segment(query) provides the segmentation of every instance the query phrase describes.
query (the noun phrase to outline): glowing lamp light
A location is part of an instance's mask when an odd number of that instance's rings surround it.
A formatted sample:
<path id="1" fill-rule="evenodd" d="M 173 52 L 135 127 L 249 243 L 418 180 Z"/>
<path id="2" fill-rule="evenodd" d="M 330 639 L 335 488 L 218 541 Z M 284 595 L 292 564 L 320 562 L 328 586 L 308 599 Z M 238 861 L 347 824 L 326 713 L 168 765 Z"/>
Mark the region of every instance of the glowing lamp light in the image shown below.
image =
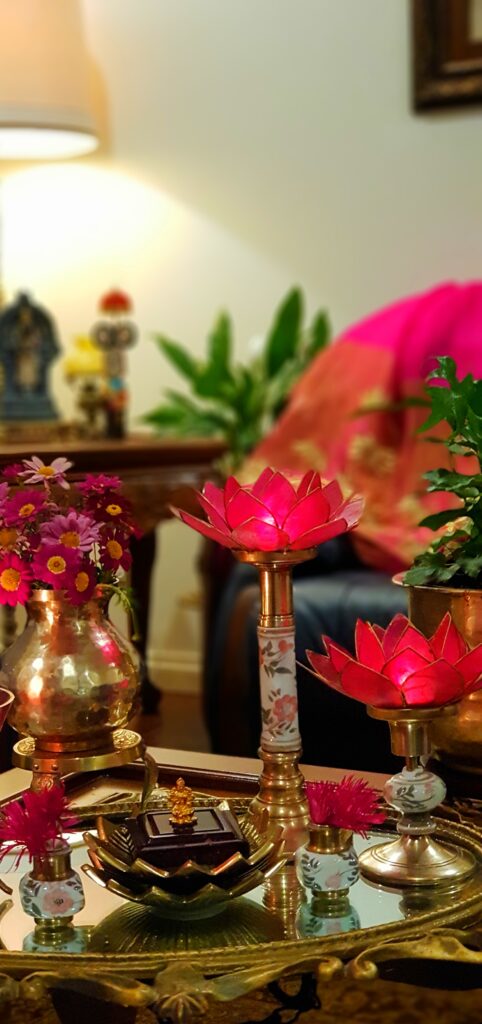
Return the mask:
<path id="1" fill-rule="evenodd" d="M 307 657 L 316 675 L 331 688 L 375 708 L 438 707 L 458 701 L 482 687 L 482 643 L 470 651 L 448 612 L 432 636 L 427 639 L 403 614 L 397 614 L 386 629 L 358 620 L 355 633 L 356 657 L 326 637 L 323 638 L 327 656 L 307 650 Z"/>
<path id="2" fill-rule="evenodd" d="M 88 56 L 83 37 L 82 14 L 78 0 L 22 0 L 13 4 L 3 0 L 0 6 L 0 159 L 58 159 L 86 155 L 94 150 L 98 143 L 90 102 Z"/>

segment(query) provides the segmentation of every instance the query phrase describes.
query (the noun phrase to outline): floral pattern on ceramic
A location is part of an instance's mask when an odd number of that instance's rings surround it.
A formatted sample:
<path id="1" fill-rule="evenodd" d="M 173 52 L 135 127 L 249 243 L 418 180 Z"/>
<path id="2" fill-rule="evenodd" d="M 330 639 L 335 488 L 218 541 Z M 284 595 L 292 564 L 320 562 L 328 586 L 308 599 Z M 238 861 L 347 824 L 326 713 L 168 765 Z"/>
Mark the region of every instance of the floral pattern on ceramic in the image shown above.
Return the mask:
<path id="1" fill-rule="evenodd" d="M 294 630 L 290 628 L 267 628 L 259 626 L 258 630 L 260 669 L 262 732 L 261 742 L 264 748 L 275 750 L 294 750 L 299 748 L 301 741 L 298 723 L 298 703 L 296 677 Z"/>
<path id="2" fill-rule="evenodd" d="M 353 835 L 349 830 L 339 829 L 335 826 L 311 826 L 309 842 L 296 851 L 295 858 L 296 871 L 299 881 L 315 895 L 320 894 L 346 895 L 350 887 L 358 880 L 359 874 L 357 857 L 353 845 Z"/>
<path id="3" fill-rule="evenodd" d="M 324 913 L 319 911 L 315 901 L 301 905 L 297 915 L 296 922 L 297 933 L 300 938 L 305 938 L 332 935 L 359 929 L 361 925 L 359 914 L 346 898 L 331 911 Z"/>
<path id="4" fill-rule="evenodd" d="M 71 877 L 64 880 L 46 881 L 41 881 L 34 878 L 31 873 L 26 874 L 20 881 L 19 890 L 22 907 L 25 912 L 36 919 L 43 920 L 71 917 L 83 908 L 85 902 L 81 879 L 77 873 L 73 871 Z"/>
<path id="5" fill-rule="evenodd" d="M 437 807 L 443 800 L 446 794 L 446 787 L 441 778 L 419 765 L 412 771 L 404 767 L 402 771 L 389 779 L 386 783 L 384 789 L 384 797 L 390 805 L 403 814 L 411 814 L 416 813 L 425 814 Z"/>

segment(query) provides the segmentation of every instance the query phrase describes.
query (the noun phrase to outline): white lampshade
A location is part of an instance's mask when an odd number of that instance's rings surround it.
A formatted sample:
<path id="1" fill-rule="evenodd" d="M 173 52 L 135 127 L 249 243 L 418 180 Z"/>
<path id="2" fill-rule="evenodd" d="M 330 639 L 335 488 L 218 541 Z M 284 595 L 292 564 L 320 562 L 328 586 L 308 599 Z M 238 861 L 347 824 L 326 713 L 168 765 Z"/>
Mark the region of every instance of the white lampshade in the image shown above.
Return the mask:
<path id="1" fill-rule="evenodd" d="M 0 0 L 0 159 L 50 159 L 83 155 L 95 149 L 98 144 L 89 95 L 88 55 L 85 44 L 79 0 Z"/>

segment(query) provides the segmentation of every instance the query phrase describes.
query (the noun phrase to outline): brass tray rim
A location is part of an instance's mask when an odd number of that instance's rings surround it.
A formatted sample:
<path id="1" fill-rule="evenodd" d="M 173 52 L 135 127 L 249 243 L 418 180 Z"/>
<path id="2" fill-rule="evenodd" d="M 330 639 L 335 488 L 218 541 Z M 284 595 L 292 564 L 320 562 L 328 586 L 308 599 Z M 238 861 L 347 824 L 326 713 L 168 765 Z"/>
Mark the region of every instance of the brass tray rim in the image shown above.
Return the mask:
<path id="1" fill-rule="evenodd" d="M 344 933 L 300 939 L 273 940 L 249 946 L 213 947 L 209 949 L 127 953 L 30 953 L 0 949 L 0 971 L 15 977 L 21 977 L 32 973 L 66 969 L 103 975 L 110 972 L 118 976 L 152 980 L 162 967 L 173 963 L 191 965 L 206 974 L 214 975 L 225 972 L 252 968 L 262 959 L 264 964 L 280 963 L 279 975 L 290 971 L 309 970 L 326 957 L 335 956 L 343 960 L 350 959 L 375 946 L 393 941 L 415 939 L 437 930 L 464 926 L 474 922 L 482 912 L 482 876 L 476 889 L 470 896 L 451 900 L 447 908 L 436 908 L 406 919 Z M 457 842 L 471 851 L 482 866 L 482 835 L 476 827 L 438 818 L 439 835 L 448 841 Z M 230 773 L 205 771 L 205 785 L 209 775 L 214 785 L 223 788 L 223 780 L 229 782 Z M 66 779 L 68 790 L 82 785 L 82 775 Z M 179 772 L 178 767 L 159 765 L 160 772 L 166 768 Z M 18 793 L 1 802 L 6 803 L 22 794 Z M 233 773 L 237 783 L 243 779 L 238 773 Z M 246 776 L 248 787 L 252 786 L 252 776 Z M 140 775 L 143 769 L 143 765 L 134 765 Z M 190 782 L 188 768 L 185 772 L 186 781 Z"/>

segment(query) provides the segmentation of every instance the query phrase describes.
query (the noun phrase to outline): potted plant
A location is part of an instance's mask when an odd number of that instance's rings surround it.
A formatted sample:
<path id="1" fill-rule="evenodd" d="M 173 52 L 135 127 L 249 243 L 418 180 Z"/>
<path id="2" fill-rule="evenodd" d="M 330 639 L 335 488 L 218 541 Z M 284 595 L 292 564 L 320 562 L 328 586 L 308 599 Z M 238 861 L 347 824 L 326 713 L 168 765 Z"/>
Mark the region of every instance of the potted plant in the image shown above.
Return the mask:
<path id="1" fill-rule="evenodd" d="M 447 495 L 446 507 L 427 516 L 420 525 L 436 531 L 434 539 L 427 549 L 417 557 L 402 579 L 409 591 L 409 615 L 414 624 L 427 636 L 434 632 L 448 610 L 469 648 L 482 642 L 482 380 L 476 380 L 471 373 L 459 380 L 455 361 L 449 357 L 440 357 L 426 387 L 429 415 L 420 430 L 445 429 L 443 433 L 427 439 L 445 446 L 449 457 L 449 468 L 441 467 L 427 472 L 428 492 Z M 482 770 L 482 693 L 477 692 L 460 702 L 458 713 L 452 720 L 438 723 L 433 730 L 434 742 L 445 760 L 464 770 Z"/>
<path id="2" fill-rule="evenodd" d="M 236 471 L 247 456 L 263 438 L 281 411 L 294 384 L 315 355 L 328 344 L 330 337 L 329 321 L 325 312 L 319 311 L 308 328 L 303 327 L 303 298 L 300 289 L 294 287 L 286 296 L 275 313 L 272 324 L 260 349 L 243 364 L 233 361 L 233 335 L 231 319 L 223 312 L 216 321 L 208 337 L 206 359 L 196 359 L 187 348 L 161 335 L 155 337 L 163 354 L 188 383 L 193 397 L 167 388 L 166 399 L 157 407 L 142 418 L 161 433 L 180 436 L 220 436 L 226 441 L 226 452 L 220 468 L 224 476 Z"/>

